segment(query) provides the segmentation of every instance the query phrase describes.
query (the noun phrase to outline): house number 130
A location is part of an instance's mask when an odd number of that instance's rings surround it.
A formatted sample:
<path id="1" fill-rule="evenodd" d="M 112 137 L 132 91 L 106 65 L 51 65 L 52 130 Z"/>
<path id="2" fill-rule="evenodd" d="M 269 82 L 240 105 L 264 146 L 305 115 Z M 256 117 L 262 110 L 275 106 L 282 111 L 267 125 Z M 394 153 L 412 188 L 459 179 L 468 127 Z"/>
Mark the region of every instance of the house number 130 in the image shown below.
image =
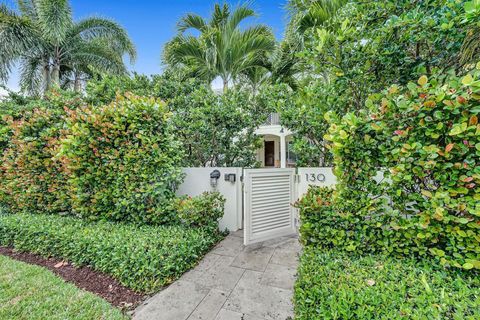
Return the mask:
<path id="1" fill-rule="evenodd" d="M 317 174 L 317 175 L 313 173 L 306 173 L 306 181 L 309 182 L 325 182 L 326 178 L 324 174 Z"/>

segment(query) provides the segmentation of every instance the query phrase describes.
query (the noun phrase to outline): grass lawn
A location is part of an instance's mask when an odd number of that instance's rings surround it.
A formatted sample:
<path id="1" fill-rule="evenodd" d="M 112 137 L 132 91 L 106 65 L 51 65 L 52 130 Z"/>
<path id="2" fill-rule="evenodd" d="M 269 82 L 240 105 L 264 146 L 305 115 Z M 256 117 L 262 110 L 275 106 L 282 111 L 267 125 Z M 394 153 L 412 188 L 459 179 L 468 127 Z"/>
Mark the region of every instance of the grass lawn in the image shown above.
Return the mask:
<path id="1" fill-rule="evenodd" d="M 37 319 L 42 320 L 47 319 L 51 320 L 58 319 L 127 319 L 124 315 L 101 298 L 77 288 L 73 285 L 65 282 L 46 269 L 14 260 L 0 255 L 0 319 L 27 319 L 32 320 Z"/>
<path id="2" fill-rule="evenodd" d="M 333 251 L 329 252 L 307 246 L 302 256 L 299 269 L 299 276 L 295 288 L 295 307 L 296 319 L 303 320 L 328 319 L 460 319 L 475 320 L 480 319 L 480 278 L 478 274 L 469 274 L 456 270 L 447 270 L 428 261 L 421 262 L 409 259 L 395 258 L 376 255 L 357 256 Z"/>

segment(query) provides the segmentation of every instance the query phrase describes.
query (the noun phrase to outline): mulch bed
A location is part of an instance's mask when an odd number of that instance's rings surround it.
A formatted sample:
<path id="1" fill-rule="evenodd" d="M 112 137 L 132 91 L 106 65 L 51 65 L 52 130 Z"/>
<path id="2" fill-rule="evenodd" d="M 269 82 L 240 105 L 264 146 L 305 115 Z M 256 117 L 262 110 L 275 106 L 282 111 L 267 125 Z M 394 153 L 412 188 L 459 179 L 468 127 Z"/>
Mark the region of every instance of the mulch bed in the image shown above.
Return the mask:
<path id="1" fill-rule="evenodd" d="M 52 258 L 47 259 L 35 254 L 18 252 L 11 248 L 0 246 L 0 254 L 17 260 L 47 268 L 57 275 L 61 277 L 66 281 L 74 284 L 80 288 L 100 296 L 113 305 L 125 310 L 130 310 L 146 299 L 146 296 L 123 286 L 116 280 L 111 277 L 86 266 L 78 268 L 65 261 Z"/>

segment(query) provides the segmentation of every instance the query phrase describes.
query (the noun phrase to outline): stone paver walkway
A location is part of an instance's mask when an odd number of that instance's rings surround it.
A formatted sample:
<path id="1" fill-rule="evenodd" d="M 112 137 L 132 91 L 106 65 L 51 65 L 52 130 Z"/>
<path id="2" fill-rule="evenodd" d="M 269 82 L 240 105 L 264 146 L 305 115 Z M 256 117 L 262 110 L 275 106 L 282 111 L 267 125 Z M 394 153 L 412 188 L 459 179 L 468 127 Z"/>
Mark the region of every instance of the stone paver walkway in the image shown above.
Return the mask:
<path id="1" fill-rule="evenodd" d="M 292 303 L 293 291 L 299 254 L 301 247 L 296 237 L 284 237 L 245 247 L 243 243 L 243 235 L 242 230 L 229 235 L 210 252 L 204 258 L 197 267 L 183 275 L 180 279 L 148 300 L 134 311 L 133 319 L 138 320 L 282 320 L 293 318 L 293 307 Z"/>

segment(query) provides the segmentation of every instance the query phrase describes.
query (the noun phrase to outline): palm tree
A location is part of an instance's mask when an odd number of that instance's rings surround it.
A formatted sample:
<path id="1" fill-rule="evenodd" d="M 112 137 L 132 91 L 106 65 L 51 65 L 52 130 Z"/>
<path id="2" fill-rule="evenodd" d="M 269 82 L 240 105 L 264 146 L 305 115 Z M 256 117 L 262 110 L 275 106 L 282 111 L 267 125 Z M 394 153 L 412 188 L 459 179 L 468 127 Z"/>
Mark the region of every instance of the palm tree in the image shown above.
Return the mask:
<path id="1" fill-rule="evenodd" d="M 239 26 L 241 22 L 250 17 L 255 16 L 255 12 L 246 5 L 239 6 L 231 12 L 228 4 L 215 4 L 213 13 L 208 22 L 196 14 L 188 14 L 181 19 L 178 24 L 178 35 L 165 46 L 163 59 L 169 66 L 183 65 L 193 72 L 195 76 L 211 81 L 217 77 L 222 78 L 224 91 L 228 89 L 229 83 L 235 82 L 239 76 L 258 66 L 263 66 L 265 59 L 265 54 L 274 49 L 275 41 L 272 31 L 266 25 L 256 25 L 243 29 Z M 191 29 L 196 30 L 201 34 L 197 37 L 186 33 Z"/>
<path id="2" fill-rule="evenodd" d="M 302 34 L 312 28 L 323 26 L 333 17 L 336 15 L 337 11 L 343 7 L 349 0 L 289 0 L 288 7 L 291 13 L 291 21 L 288 29 L 293 28 L 293 32 L 298 32 Z"/>
<path id="3" fill-rule="evenodd" d="M 0 81 L 6 81 L 15 63 L 20 63 L 20 80 L 22 90 L 32 94 L 36 94 L 47 91 L 52 85 L 71 85 L 78 91 L 81 87 L 81 81 L 96 73 L 104 73 L 123 74 L 127 72 L 123 59 L 126 53 L 133 62 L 136 55 L 135 49 L 125 30 L 119 25 L 111 20 L 100 18 L 89 18 L 77 22 L 73 21 L 71 9 L 68 0 L 17 0 L 19 12 L 10 9 L 5 5 L 0 5 L 0 63 Z"/>
<path id="4" fill-rule="evenodd" d="M 329 24 L 341 8 L 347 4 L 349 0 L 289 0 L 287 5 L 290 15 L 290 20 L 283 40 L 272 55 L 270 67 L 271 79 L 272 82 L 282 82 L 287 84 L 294 90 L 299 86 L 298 82 L 306 75 L 311 75 L 310 66 L 304 63 L 298 54 L 303 51 L 309 38 L 307 34 L 311 35 L 311 30 L 321 27 L 324 28 L 330 28 Z"/>

